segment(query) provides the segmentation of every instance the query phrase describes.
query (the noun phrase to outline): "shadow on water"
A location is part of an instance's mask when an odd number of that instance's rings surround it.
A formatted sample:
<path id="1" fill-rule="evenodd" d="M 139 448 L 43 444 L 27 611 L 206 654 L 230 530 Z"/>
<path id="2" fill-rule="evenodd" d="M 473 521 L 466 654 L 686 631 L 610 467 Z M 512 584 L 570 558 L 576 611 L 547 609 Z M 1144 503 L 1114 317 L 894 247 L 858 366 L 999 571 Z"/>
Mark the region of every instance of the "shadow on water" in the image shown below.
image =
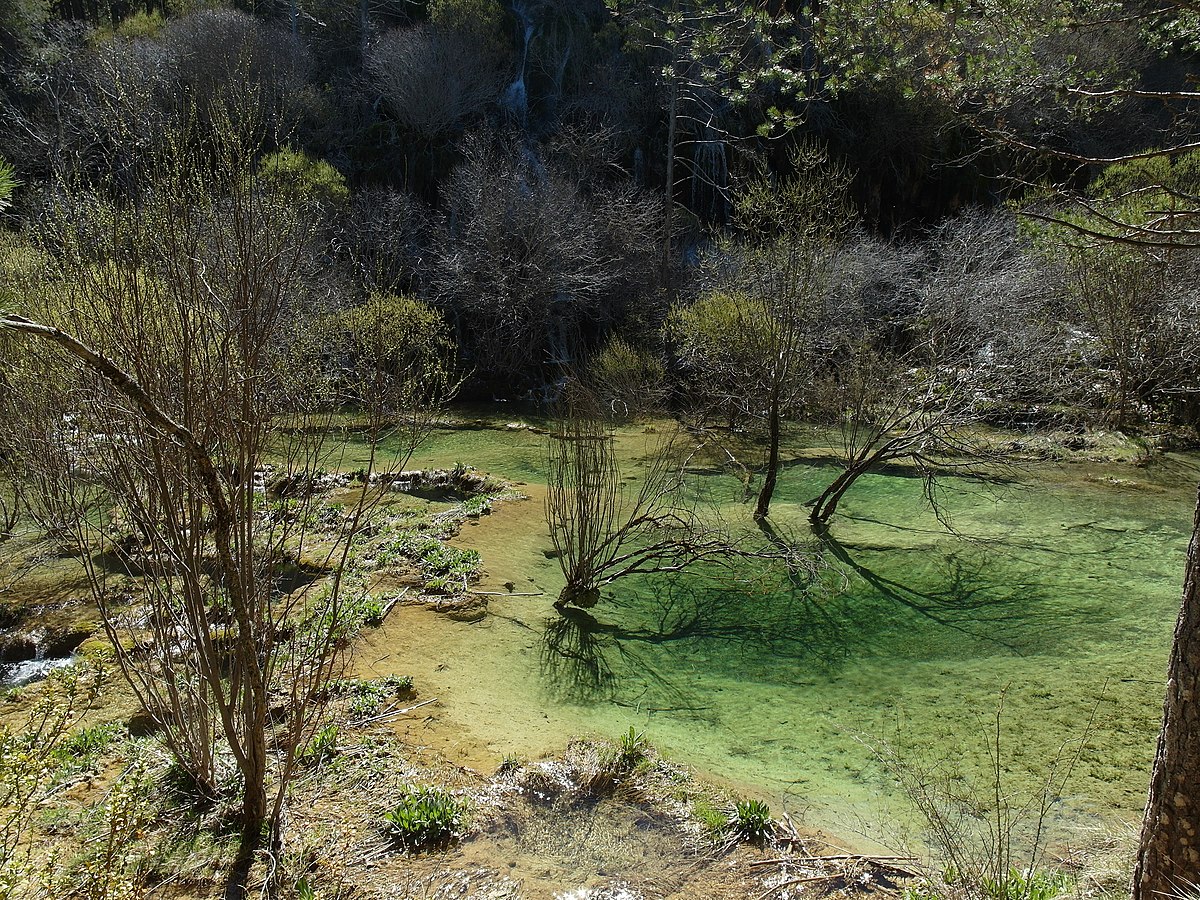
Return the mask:
<path id="1" fill-rule="evenodd" d="M 960 541 L 961 546 L 949 553 L 938 554 L 933 572 L 927 575 L 922 583 L 910 568 L 898 567 L 901 577 L 884 574 L 867 560 L 885 553 L 882 549 L 863 552 L 844 544 L 824 529 L 819 535 L 821 548 L 849 574 L 879 598 L 945 629 L 995 644 L 1015 653 L 1024 652 L 1021 645 L 1002 636 L 1003 632 L 1025 630 L 1044 616 L 1039 598 L 1040 586 L 1032 579 L 1016 580 L 1006 567 L 1001 572 L 987 548 Z M 854 599 L 849 594 L 842 599 Z"/>
<path id="2" fill-rule="evenodd" d="M 763 531 L 777 545 L 805 549 L 811 564 L 766 567 L 753 578 L 735 580 L 714 574 L 671 574 L 629 585 L 605 602 L 616 622 L 602 622 L 583 610 L 571 610 L 544 623 L 540 652 L 540 669 L 544 686 L 562 701 L 580 704 L 611 703 L 649 711 L 706 712 L 711 698 L 697 694 L 696 675 L 738 678 L 753 672 L 757 680 L 795 684 L 805 677 L 833 676 L 855 658 L 905 651 L 919 641 L 945 656 L 971 656 L 989 647 L 1019 656 L 1054 648 L 1061 635 L 1087 624 L 1077 608 L 1052 601 L 1029 559 L 996 542 L 974 542 L 946 534 L 948 543 L 924 548 L 856 547 L 825 531 L 805 545 L 766 526 Z"/>
<path id="3" fill-rule="evenodd" d="M 701 701 L 696 692 L 662 667 L 661 655 L 638 645 L 649 638 L 648 634 L 629 632 L 615 625 L 602 623 L 583 610 L 567 609 L 560 616 L 546 620 L 540 648 L 540 671 L 544 684 L 562 701 L 580 704 L 604 702 L 636 709 L 642 712 L 671 712 L 695 714 L 702 717 L 711 707 Z"/>
<path id="4" fill-rule="evenodd" d="M 614 626 L 602 624 L 585 611 L 567 608 L 558 616 L 545 620 L 540 647 L 540 672 L 545 684 L 558 692 L 563 700 L 582 704 L 612 700 L 619 682 L 608 657 L 615 652 Z"/>
<path id="5" fill-rule="evenodd" d="M 629 588 L 606 603 L 621 624 L 604 623 L 582 610 L 570 609 L 544 623 L 540 651 L 540 672 L 544 685 L 560 700 L 582 704 L 603 702 L 632 707 L 644 712 L 682 712 L 703 717 L 711 708 L 711 697 L 695 690 L 696 668 L 707 674 L 736 671 L 746 660 L 805 658 L 825 668 L 841 664 L 852 646 L 838 618 L 822 608 L 823 587 L 810 577 L 737 583 L 710 576 L 671 574 Z M 697 660 L 693 667 L 680 661 Z"/>

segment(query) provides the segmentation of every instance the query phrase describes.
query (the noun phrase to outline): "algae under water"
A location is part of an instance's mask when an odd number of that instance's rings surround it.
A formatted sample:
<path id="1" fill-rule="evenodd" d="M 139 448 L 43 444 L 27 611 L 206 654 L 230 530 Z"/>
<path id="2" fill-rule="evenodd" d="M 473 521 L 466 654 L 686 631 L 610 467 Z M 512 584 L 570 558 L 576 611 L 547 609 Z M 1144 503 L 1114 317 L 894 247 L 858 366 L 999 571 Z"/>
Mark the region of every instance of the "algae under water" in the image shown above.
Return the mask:
<path id="1" fill-rule="evenodd" d="M 549 606 L 562 582 L 543 519 L 545 439 L 526 430 L 439 432 L 413 463 L 444 466 L 460 460 L 521 482 L 531 499 L 502 504 L 455 539 L 482 552 L 489 590 L 542 591 L 544 596 L 493 596 L 489 616 L 477 623 L 455 622 L 414 609 L 399 609 L 364 644 L 356 664 L 362 674 L 412 673 L 424 696 L 440 697 L 439 717 L 463 762 L 487 768 L 507 754 L 531 756 L 556 750 L 579 734 L 614 737 L 636 724 L 661 751 L 740 791 L 762 796 L 836 833 L 860 832 L 872 843 L 885 838 L 870 823 L 899 823 L 906 815 L 870 746 L 886 742 L 903 757 L 946 760 L 953 775 L 987 781 L 989 760 L 984 738 L 1004 694 L 1002 758 L 1009 790 L 1036 783 L 1061 748 L 1091 728 L 1056 816 L 1061 828 L 1141 815 L 1160 715 L 1165 666 L 1178 599 L 1198 466 L 1188 457 L 1168 457 L 1147 468 L 1045 463 L 1001 487 L 952 478 L 942 499 L 955 530 L 950 533 L 923 504 L 920 479 L 897 474 L 865 476 L 845 498 L 822 550 L 829 564 L 821 593 L 766 592 L 756 582 L 713 581 L 683 574 L 614 583 L 592 613 L 560 618 Z M 799 460 L 784 474 L 771 519 L 784 534 L 807 535 L 804 502 L 834 474 L 829 465 Z M 625 432 L 618 443 L 627 457 L 635 456 L 639 436 Z M 733 497 L 735 482 L 713 475 L 714 490 Z"/>

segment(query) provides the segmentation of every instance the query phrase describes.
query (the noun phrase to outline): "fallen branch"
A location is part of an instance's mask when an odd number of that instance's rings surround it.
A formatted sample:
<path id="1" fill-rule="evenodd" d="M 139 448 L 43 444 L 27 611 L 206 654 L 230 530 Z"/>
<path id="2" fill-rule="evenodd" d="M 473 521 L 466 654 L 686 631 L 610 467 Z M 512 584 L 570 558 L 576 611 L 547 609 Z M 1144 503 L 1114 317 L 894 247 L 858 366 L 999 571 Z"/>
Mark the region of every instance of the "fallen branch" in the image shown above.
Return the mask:
<path id="1" fill-rule="evenodd" d="M 406 587 L 398 594 L 392 597 L 382 609 L 378 617 L 378 621 L 382 623 L 397 604 L 401 600 L 407 595 L 410 589 Z"/>
<path id="2" fill-rule="evenodd" d="M 438 698 L 434 697 L 411 706 L 396 710 L 386 712 L 382 714 L 369 718 L 349 723 L 355 726 L 361 726 L 389 719 L 406 714 L 433 703 L 437 702 Z"/>
<path id="3" fill-rule="evenodd" d="M 873 862 L 894 861 L 915 861 L 917 857 L 909 856 L 874 856 L 850 853 L 825 856 L 792 857 L 789 861 L 798 862 L 833 861 L 847 860 Z"/>
<path id="4" fill-rule="evenodd" d="M 545 592 L 538 591 L 536 592 L 521 592 L 499 591 L 486 591 L 470 590 L 465 592 L 475 596 L 494 596 L 517 597 L 529 597 L 544 596 Z"/>
<path id="5" fill-rule="evenodd" d="M 888 861 L 914 861 L 916 857 L 906 856 L 875 856 L 848 853 L 839 855 L 823 856 L 793 856 L 751 861 L 750 866 L 763 866 L 777 864 L 825 862 L 832 861 L 863 861 L 883 864 Z"/>
<path id="6" fill-rule="evenodd" d="M 363 856 L 360 864 L 367 865 L 371 865 L 376 860 L 385 855 L 395 851 L 396 847 L 392 842 L 370 851 Z"/>
<path id="7" fill-rule="evenodd" d="M 815 876 L 802 877 L 786 880 L 769 888 L 757 897 L 756 900 L 764 900 L 781 889 L 799 884 L 820 881 L 832 880 L 841 877 L 841 873 L 830 874 Z"/>

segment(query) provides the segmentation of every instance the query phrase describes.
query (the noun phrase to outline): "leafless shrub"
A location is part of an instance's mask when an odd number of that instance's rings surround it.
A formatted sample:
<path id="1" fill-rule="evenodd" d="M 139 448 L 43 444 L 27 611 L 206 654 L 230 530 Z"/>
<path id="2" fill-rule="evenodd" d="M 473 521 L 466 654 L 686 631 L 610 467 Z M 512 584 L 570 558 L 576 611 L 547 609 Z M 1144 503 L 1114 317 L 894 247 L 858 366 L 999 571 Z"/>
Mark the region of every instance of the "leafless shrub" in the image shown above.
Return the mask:
<path id="1" fill-rule="evenodd" d="M 478 45 L 460 31 L 440 29 L 430 24 L 391 30 L 382 36 L 369 48 L 366 65 L 389 110 L 399 122 L 430 141 L 447 135 L 481 114 L 498 95 L 502 85 L 502 74 L 479 59 Z"/>
<path id="2" fill-rule="evenodd" d="M 1004 716 L 1003 692 L 993 715 L 980 718 L 981 736 L 989 766 L 980 780 L 963 777 L 952 760 L 926 760 L 886 744 L 870 748 L 920 817 L 931 858 L 926 887 L 918 896 L 976 898 L 980 900 L 1025 900 L 1051 898 L 1067 892 L 1070 882 L 1067 874 L 1048 866 L 1048 847 L 1054 810 L 1066 793 L 1074 768 L 1089 740 L 1096 710 L 1078 738 L 1066 741 L 1039 772 L 1028 772 L 1030 786 L 1015 786 Z"/>
<path id="3" fill-rule="evenodd" d="M 10 313 L 1 320 L 8 334 L 7 402 L 17 452 L 44 509 L 51 512 L 80 555 L 124 673 L 177 759 L 203 792 L 218 792 L 229 757 L 242 780 L 243 853 L 250 854 L 267 823 L 275 840 L 297 752 L 316 729 L 326 684 L 359 620 L 354 594 L 343 577 L 352 540 L 374 500 L 365 485 L 340 506 L 325 510 L 321 491 L 305 491 L 277 505 L 258 484 L 266 468 L 303 480 L 335 459 L 326 443 L 328 415 L 337 404 L 319 354 L 303 336 L 328 309 L 316 274 L 312 224 L 256 178 L 253 160 L 263 135 L 227 118 L 221 128 L 165 136 L 167 147 L 135 206 L 109 206 L 93 225 L 104 240 L 88 247 L 70 220 L 56 231 L 42 291 L 24 300 L 43 322 Z M 388 465 L 375 451 L 387 415 L 405 421 L 398 466 L 411 449 L 428 394 L 387 388 L 361 401 L 371 449 L 367 471 Z M 369 308 L 354 319 L 369 347 L 379 324 Z M 398 363 L 378 378 L 424 380 L 427 373 Z M 395 409 L 396 401 L 410 401 L 422 408 Z"/>
<path id="4" fill-rule="evenodd" d="M 652 268 L 653 210 L 640 194 L 627 190 L 584 192 L 576 185 L 520 147 L 495 146 L 484 136 L 475 136 L 464 145 L 465 161 L 451 176 L 446 187 L 445 234 L 438 240 L 431 291 L 458 318 L 465 350 L 476 371 L 520 380 L 532 374 L 553 375 L 577 361 L 581 349 L 621 319 L 633 299 L 645 291 Z"/>
<path id="5" fill-rule="evenodd" d="M 571 606 L 590 608 L 599 601 L 601 588 L 619 579 L 636 574 L 680 572 L 704 560 L 761 559 L 783 564 L 791 572 L 813 573 L 813 564 L 802 549 L 779 542 L 763 548 L 733 534 L 714 507 L 706 505 L 688 475 L 688 462 L 699 448 L 684 429 L 649 435 L 652 442 L 639 462 L 636 482 L 626 479 L 615 452 L 614 438 L 594 397 L 581 388 L 571 386 L 560 423 L 548 439 L 548 486 L 545 515 L 566 583 L 554 605 L 560 612 Z"/>
<path id="6" fill-rule="evenodd" d="M 927 497 L 937 510 L 935 475 L 944 470 L 986 470 L 1006 457 L 975 428 L 1004 404 L 1022 402 L 1044 385 L 1057 351 L 1047 314 L 1050 298 L 1036 264 L 1018 241 L 1010 221 L 986 216 L 966 217 L 944 226 L 931 243 L 919 279 L 890 278 L 897 291 L 890 299 L 861 288 L 843 291 L 834 326 L 824 334 L 825 360 L 814 381 L 812 409 L 815 419 L 837 426 L 841 437 L 842 471 L 811 504 L 811 521 L 827 524 L 847 490 L 863 474 L 891 461 L 906 460 L 925 478 Z"/>

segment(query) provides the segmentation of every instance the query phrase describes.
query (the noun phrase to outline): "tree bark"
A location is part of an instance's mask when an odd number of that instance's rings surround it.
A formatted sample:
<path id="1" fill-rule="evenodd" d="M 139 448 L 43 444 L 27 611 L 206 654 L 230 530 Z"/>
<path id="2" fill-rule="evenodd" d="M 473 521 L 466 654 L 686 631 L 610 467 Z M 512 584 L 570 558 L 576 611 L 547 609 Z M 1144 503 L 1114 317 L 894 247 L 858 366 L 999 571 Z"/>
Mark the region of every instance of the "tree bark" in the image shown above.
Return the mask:
<path id="1" fill-rule="evenodd" d="M 1199 492 L 1193 533 L 1188 549 L 1182 601 L 1168 667 L 1163 722 L 1159 737 L 1131 889 L 1132 900 L 1159 900 L 1190 895 L 1200 881 L 1200 704 L 1200 528 L 1200 496 Z"/>
<path id="2" fill-rule="evenodd" d="M 244 780 L 242 810 L 242 832 L 241 853 L 252 852 L 260 846 L 268 816 L 268 802 L 266 786 L 268 763 L 266 740 L 266 701 L 265 692 L 260 693 L 261 685 L 247 683 L 243 714 L 245 726 L 243 749 L 245 757 L 242 770 Z"/>
<path id="3" fill-rule="evenodd" d="M 771 501 L 776 487 L 778 474 L 781 419 L 779 398 L 777 393 L 772 396 L 768 416 L 768 433 L 769 449 L 767 467 L 763 486 L 759 494 L 753 518 L 757 521 L 767 518 Z"/>
<path id="4" fill-rule="evenodd" d="M 810 513 L 810 521 L 815 524 L 825 525 L 834 513 L 841 498 L 857 479 L 868 471 L 869 465 L 858 464 L 848 467 L 834 480 L 816 500 L 812 501 L 812 509 Z"/>

